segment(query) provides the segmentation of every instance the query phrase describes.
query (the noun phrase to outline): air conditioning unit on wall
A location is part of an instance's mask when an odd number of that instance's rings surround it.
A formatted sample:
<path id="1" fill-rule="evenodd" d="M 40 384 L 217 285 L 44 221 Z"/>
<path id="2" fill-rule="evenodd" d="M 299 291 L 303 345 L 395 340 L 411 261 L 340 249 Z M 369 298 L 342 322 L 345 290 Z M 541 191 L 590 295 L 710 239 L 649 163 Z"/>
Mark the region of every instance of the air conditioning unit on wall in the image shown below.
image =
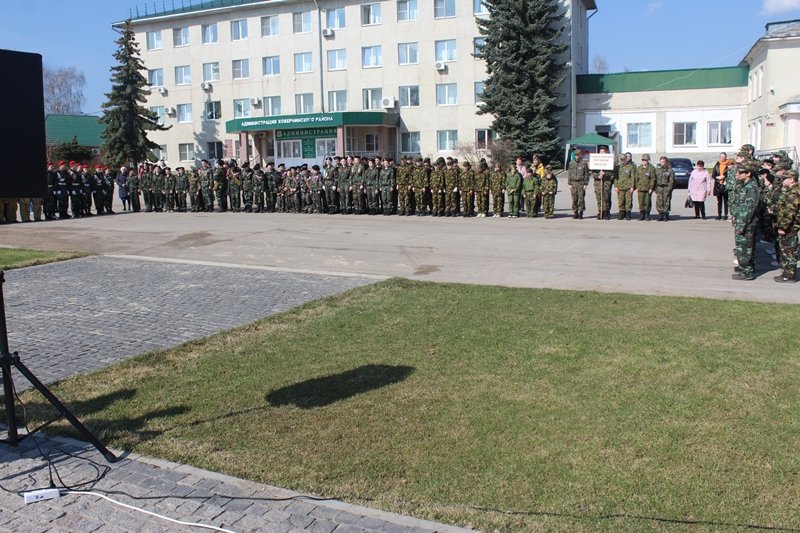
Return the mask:
<path id="1" fill-rule="evenodd" d="M 447 67 L 445 62 L 443 61 L 438 61 L 435 63 L 435 67 L 437 71 L 445 71 Z"/>
<path id="2" fill-rule="evenodd" d="M 259 106 L 261 103 L 261 102 L 260 98 L 251 98 L 250 101 L 251 105 L 255 106 Z"/>
<path id="3" fill-rule="evenodd" d="M 161 86 L 157 88 L 157 90 L 159 94 L 163 95 L 167 94 L 167 90 L 165 87 Z"/>
<path id="4" fill-rule="evenodd" d="M 201 88 L 206 91 L 207 91 L 211 90 L 212 86 L 212 85 L 210 82 L 206 81 L 201 83 Z"/>
<path id="5" fill-rule="evenodd" d="M 334 36 L 334 30 L 331 28 L 326 28 L 322 29 L 322 36 L 325 37 L 329 38 Z"/>
<path id="6" fill-rule="evenodd" d="M 383 109 L 394 109 L 396 105 L 396 101 L 395 97 L 391 96 L 387 96 L 389 97 L 383 97 L 382 100 L 381 104 Z"/>

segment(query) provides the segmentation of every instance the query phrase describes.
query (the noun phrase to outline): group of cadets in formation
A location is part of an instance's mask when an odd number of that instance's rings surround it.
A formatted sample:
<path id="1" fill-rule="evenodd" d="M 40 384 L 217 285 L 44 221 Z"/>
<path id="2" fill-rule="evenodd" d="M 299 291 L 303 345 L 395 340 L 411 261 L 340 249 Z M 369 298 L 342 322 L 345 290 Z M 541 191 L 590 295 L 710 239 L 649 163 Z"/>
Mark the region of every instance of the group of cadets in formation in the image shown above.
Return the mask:
<path id="1" fill-rule="evenodd" d="M 507 199 L 510 218 L 519 216 L 523 197 L 529 203 L 528 216 L 535 218 L 543 207 L 545 218 L 552 218 L 557 184 L 555 173 L 535 158 L 532 166 L 512 164 L 505 170 L 498 164 L 492 170 L 484 159 L 474 170 L 469 162 L 459 165 L 457 160 L 440 158 L 433 163 L 428 159 L 405 157 L 397 166 L 391 158 L 347 157 L 327 158 L 321 168 L 317 165 L 286 168 L 282 163 L 276 167 L 271 161 L 264 166 L 218 160 L 214 166 L 204 159 L 199 168 L 186 171 L 180 166 L 173 171 L 164 165 L 146 164 L 135 170 L 122 169 L 132 211 L 141 211 L 140 194 L 146 211 L 210 211 L 348 214 L 362 215 L 441 216 L 485 217 L 490 215 L 490 198 L 493 203 L 492 215 L 500 218 Z"/>

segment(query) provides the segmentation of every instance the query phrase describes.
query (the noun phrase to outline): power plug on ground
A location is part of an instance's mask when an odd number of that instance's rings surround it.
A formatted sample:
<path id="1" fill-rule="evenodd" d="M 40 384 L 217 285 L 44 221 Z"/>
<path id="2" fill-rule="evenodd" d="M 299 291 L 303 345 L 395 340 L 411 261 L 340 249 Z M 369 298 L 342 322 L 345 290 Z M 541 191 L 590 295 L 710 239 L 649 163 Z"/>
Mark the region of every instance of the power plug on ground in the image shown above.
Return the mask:
<path id="1" fill-rule="evenodd" d="M 51 499 L 58 498 L 61 494 L 60 489 L 54 488 L 50 488 L 48 489 L 44 489 L 26 492 L 23 493 L 25 503 L 28 504 Z"/>

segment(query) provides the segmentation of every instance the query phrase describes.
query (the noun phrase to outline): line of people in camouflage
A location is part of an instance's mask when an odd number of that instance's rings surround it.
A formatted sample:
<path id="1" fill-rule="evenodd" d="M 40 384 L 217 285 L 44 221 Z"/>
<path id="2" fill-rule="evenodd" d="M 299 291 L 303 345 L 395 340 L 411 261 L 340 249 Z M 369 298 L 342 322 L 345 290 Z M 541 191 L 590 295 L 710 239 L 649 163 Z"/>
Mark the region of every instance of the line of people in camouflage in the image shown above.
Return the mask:
<path id="1" fill-rule="evenodd" d="M 433 163 L 428 159 L 404 157 L 397 166 L 391 158 L 374 157 L 363 161 L 359 156 L 327 157 L 322 167 L 315 165 L 286 168 L 283 164 L 250 165 L 246 162 L 238 165 L 235 160 L 218 160 L 213 166 L 203 159 L 199 168 L 186 171 L 182 166 L 172 170 L 164 165 L 144 164 L 137 170 L 122 169 L 132 211 L 141 211 L 140 194 L 146 211 L 197 211 L 270 212 L 347 214 L 487 217 L 491 200 L 493 216 L 500 217 L 507 199 L 510 217 L 518 217 L 524 201 L 528 204 L 527 216 L 536 217 L 543 206 L 545 218 L 553 218 L 557 179 L 551 167 L 545 167 L 536 156 L 531 165 L 523 165 L 521 158 L 506 170 L 496 164 L 492 170 L 484 159 L 475 170 L 468 161 L 461 165 L 453 158 L 439 158 Z"/>

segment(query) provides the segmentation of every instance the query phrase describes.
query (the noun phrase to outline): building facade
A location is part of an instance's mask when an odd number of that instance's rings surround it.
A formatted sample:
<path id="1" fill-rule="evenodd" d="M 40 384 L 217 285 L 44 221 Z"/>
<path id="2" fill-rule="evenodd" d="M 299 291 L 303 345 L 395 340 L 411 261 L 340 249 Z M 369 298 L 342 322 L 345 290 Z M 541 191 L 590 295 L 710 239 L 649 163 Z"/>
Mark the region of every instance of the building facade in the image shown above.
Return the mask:
<path id="1" fill-rule="evenodd" d="M 152 88 L 147 104 L 170 130 L 151 133 L 151 139 L 162 147 L 162 157 L 172 163 L 231 157 L 255 161 L 278 160 L 290 164 L 316 161 L 330 154 L 438 156 L 456 154 L 463 150 L 485 150 L 495 136 L 490 127 L 493 117 L 477 113 L 486 72 L 485 63 L 472 55 L 481 42 L 476 20 L 487 15 L 482 0 L 207 0 L 183 2 L 179 9 L 131 13 L 131 21 Z M 563 37 L 569 44 L 568 57 L 563 58 L 571 68 L 562 91 L 564 109 L 560 134 L 566 139 L 575 131 L 574 102 L 576 76 L 585 73 L 588 62 L 588 11 L 596 8 L 594 0 L 562 0 L 565 28 Z"/>
<path id="2" fill-rule="evenodd" d="M 580 134 L 595 132 L 614 137 L 621 151 L 636 154 L 648 153 L 715 161 L 721 152 L 735 153 L 743 143 L 753 144 L 758 152 L 767 153 L 782 149 L 797 161 L 797 146 L 800 139 L 800 91 L 798 87 L 799 75 L 795 67 L 800 61 L 800 20 L 767 23 L 764 36 L 756 42 L 738 66 L 719 68 L 607 74 L 579 75 L 577 80 L 576 119 Z"/>

